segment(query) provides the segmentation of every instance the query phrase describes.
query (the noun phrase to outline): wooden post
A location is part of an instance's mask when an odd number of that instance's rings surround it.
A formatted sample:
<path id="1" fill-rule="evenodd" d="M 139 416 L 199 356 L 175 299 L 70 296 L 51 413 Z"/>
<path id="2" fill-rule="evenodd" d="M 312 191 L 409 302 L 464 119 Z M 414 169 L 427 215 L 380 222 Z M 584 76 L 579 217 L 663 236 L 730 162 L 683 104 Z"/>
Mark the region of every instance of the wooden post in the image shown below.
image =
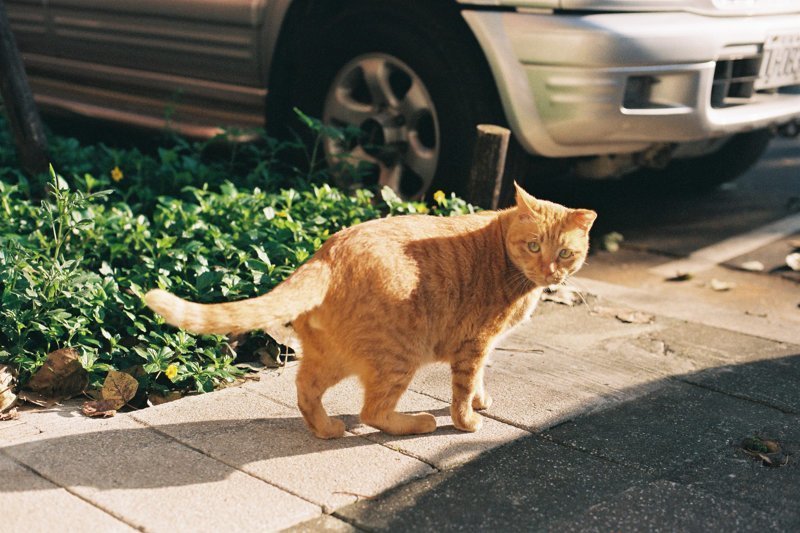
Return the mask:
<path id="1" fill-rule="evenodd" d="M 18 48 L 10 27 L 4 2 L 0 0 L 0 91 L 9 121 L 21 166 L 30 176 L 47 172 L 49 163 L 47 143 L 40 117 L 31 91 Z"/>
<path id="2" fill-rule="evenodd" d="M 509 143 L 510 133 L 508 129 L 494 125 L 482 124 L 477 126 L 477 135 L 473 151 L 473 157 L 465 199 L 471 203 L 487 209 L 497 209 L 500 201 L 500 196 L 503 184 L 506 159 Z"/>

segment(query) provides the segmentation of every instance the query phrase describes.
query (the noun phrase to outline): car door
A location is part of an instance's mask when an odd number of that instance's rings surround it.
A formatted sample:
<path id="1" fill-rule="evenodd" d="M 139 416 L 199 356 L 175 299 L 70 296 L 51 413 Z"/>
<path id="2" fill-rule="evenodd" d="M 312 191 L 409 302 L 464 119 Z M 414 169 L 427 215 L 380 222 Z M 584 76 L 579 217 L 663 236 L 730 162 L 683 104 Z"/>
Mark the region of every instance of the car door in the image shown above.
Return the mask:
<path id="1" fill-rule="evenodd" d="M 265 94 L 261 38 L 267 0 L 45 0 L 51 36 L 47 50 L 25 47 L 26 62 L 37 97 L 43 104 L 75 110 L 80 113 L 150 126 L 168 123 L 190 134 L 209 135 L 208 127 L 225 125 L 252 126 L 262 125 Z"/>
<path id="2" fill-rule="evenodd" d="M 50 48 L 50 35 L 48 29 L 44 0 L 5 0 L 6 10 L 11 28 L 20 49 L 36 53 L 43 53 Z"/>
<path id="3" fill-rule="evenodd" d="M 259 84 L 259 49 L 257 39 L 257 30 L 263 22 L 263 10 L 258 10 L 258 0 L 134 0 L 130 1 L 108 0 L 48 0 L 48 7 L 52 20 L 56 50 L 60 56 L 98 65 L 108 65 L 234 84 L 255 86 Z"/>

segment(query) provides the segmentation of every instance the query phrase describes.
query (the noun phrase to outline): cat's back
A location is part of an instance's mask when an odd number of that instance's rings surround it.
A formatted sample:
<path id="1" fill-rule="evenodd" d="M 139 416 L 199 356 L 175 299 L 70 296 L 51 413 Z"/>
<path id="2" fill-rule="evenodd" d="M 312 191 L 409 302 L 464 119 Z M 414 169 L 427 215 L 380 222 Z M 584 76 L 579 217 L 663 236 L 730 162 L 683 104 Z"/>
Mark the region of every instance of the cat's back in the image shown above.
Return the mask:
<path id="1" fill-rule="evenodd" d="M 380 250 L 387 247 L 391 248 L 404 247 L 412 243 L 417 243 L 427 241 L 466 238 L 487 228 L 496 218 L 493 212 L 486 212 L 478 214 L 473 214 L 450 217 L 441 217 L 426 215 L 407 215 L 373 220 L 345 229 L 334 236 L 339 242 L 335 243 L 337 247 L 347 247 L 367 245 L 373 250 Z"/>
<path id="2" fill-rule="evenodd" d="M 373 284 L 379 284 L 395 296 L 404 297 L 418 288 L 421 271 L 439 271 L 446 276 L 451 264 L 470 260 L 463 255 L 476 247 L 473 243 L 487 232 L 496 218 L 493 212 L 452 217 L 440 217 L 420 215 L 411 215 L 392 217 L 370 221 L 343 230 L 331 237 L 321 251 L 321 258 L 329 264 L 336 279 L 334 284 L 340 288 L 355 290 L 357 285 Z"/>

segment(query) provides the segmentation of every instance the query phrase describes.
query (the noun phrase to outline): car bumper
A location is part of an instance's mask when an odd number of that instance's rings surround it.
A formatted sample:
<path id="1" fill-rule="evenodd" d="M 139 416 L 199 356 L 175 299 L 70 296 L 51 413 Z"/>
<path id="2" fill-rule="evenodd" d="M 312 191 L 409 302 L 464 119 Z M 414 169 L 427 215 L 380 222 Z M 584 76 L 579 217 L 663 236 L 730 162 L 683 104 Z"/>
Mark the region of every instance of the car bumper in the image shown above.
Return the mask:
<path id="1" fill-rule="evenodd" d="M 463 15 L 479 41 L 490 63 L 509 124 L 522 145 L 530 152 L 550 157 L 567 157 L 642 151 L 657 143 L 680 143 L 719 137 L 785 123 L 800 116 L 800 94 L 759 91 L 746 98 L 720 98 L 720 87 L 725 88 L 725 69 L 731 65 L 748 65 L 757 75 L 764 44 L 771 35 L 786 32 L 800 33 L 800 15 L 733 17 L 711 17 L 688 13 L 623 13 L 578 15 L 532 14 L 516 12 L 464 11 Z"/>

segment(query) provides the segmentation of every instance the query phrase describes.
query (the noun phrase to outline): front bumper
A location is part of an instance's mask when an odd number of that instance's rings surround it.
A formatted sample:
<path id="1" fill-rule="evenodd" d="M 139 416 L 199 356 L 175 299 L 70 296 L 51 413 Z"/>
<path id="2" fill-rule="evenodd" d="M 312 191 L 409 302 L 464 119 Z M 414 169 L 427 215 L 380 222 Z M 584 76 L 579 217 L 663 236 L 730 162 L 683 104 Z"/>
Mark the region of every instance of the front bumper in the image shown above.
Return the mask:
<path id="1" fill-rule="evenodd" d="M 733 17 L 712 17 L 686 13 L 540 14 L 514 12 L 464 11 L 463 15 L 476 36 L 491 66 L 509 124 L 522 145 L 530 152 L 550 157 L 568 157 L 643 151 L 655 144 L 697 141 L 782 124 L 800 116 L 800 95 L 760 91 L 745 99 L 734 98 L 712 104 L 713 93 L 718 95 L 721 62 L 748 61 L 757 66 L 768 36 L 783 32 L 800 32 L 800 15 Z M 647 103 L 630 105 L 632 81 L 651 80 Z"/>

